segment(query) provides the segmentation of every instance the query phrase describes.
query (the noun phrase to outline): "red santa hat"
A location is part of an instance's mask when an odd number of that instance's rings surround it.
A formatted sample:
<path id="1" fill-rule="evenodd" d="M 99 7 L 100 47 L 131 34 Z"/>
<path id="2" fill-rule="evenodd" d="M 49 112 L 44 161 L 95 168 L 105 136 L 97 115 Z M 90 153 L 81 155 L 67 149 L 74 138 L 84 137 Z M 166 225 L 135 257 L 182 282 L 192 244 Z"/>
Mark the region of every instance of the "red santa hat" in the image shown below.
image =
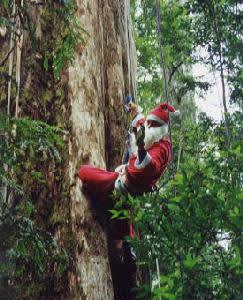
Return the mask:
<path id="1" fill-rule="evenodd" d="M 169 112 L 177 113 L 177 112 L 173 106 L 165 102 L 166 103 L 163 103 L 158 106 L 153 110 L 149 113 L 146 119 L 148 122 L 148 120 L 155 121 L 163 125 L 169 123 Z"/>

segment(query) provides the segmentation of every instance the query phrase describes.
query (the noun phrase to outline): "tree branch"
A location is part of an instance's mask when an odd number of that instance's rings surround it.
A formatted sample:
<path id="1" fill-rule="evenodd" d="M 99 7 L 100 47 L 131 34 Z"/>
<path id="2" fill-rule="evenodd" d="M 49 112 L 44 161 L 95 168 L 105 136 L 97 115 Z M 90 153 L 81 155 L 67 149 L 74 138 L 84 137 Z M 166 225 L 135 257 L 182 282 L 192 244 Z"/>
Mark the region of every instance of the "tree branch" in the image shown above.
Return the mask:
<path id="1" fill-rule="evenodd" d="M 174 66 L 173 67 L 171 72 L 169 76 L 169 81 L 168 79 L 169 85 L 171 81 L 173 76 L 177 70 L 183 63 L 184 62 L 180 62 L 178 65 Z"/>

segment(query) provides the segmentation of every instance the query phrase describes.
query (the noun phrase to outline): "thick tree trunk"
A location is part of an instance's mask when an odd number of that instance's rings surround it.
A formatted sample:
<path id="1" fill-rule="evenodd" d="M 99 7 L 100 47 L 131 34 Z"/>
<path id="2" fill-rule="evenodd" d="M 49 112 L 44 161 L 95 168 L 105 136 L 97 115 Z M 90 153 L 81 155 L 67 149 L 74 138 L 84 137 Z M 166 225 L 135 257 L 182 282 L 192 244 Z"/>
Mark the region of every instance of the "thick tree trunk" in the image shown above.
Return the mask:
<path id="1" fill-rule="evenodd" d="M 25 32 L 22 54 L 21 79 L 19 110 L 19 117 L 26 116 L 65 128 L 67 133 L 67 142 L 63 156 L 65 163 L 61 170 L 56 170 L 51 173 L 48 168 L 46 175 L 48 182 L 47 190 L 33 191 L 32 195 L 38 205 L 38 220 L 42 220 L 44 227 L 53 234 L 58 242 L 65 247 L 73 262 L 61 286 L 57 287 L 53 284 L 48 285 L 45 291 L 40 292 L 40 299 L 65 299 L 110 300 L 114 299 L 113 286 L 108 255 L 106 228 L 100 222 L 96 212 L 91 209 L 91 203 L 81 192 L 79 180 L 75 178 L 75 173 L 79 170 L 80 165 L 87 162 L 103 168 L 112 169 L 120 163 L 124 146 L 126 117 L 123 111 L 123 98 L 129 92 L 135 94 L 133 88 L 135 81 L 136 62 L 135 47 L 132 38 L 129 12 L 130 0 L 77 0 L 77 15 L 84 29 L 88 32 L 86 45 L 80 45 L 76 52 L 74 63 L 68 70 L 62 72 L 60 81 L 55 81 L 52 72 L 44 70 L 43 65 L 45 52 L 57 33 L 61 31 L 51 10 L 46 8 L 44 1 L 37 5 L 34 1 L 30 2 L 28 10 L 29 18 L 35 23 L 37 46 L 33 51 L 29 35 Z M 6 83 L 1 79 L 0 107 L 7 110 L 7 93 L 4 87 Z M 15 108 L 14 98 L 18 91 L 14 85 L 9 110 L 13 117 Z M 6 53 L 8 46 L 9 35 L 8 33 L 0 52 Z M 59 1 L 52 4 L 58 7 Z M 3 72 L 7 71 L 6 65 Z M 16 57 L 13 64 L 16 65 Z"/>
<path id="2" fill-rule="evenodd" d="M 78 13 L 85 28 L 90 34 L 87 44 L 81 54 L 77 53 L 74 66 L 69 68 L 69 96 L 71 103 L 71 109 L 72 137 L 69 144 L 70 154 L 69 175 L 72 182 L 75 173 L 81 164 L 88 160 L 92 164 L 101 167 L 111 169 L 120 164 L 124 143 L 125 134 L 124 129 L 123 100 L 126 90 L 125 83 L 132 81 L 128 79 L 128 64 L 127 49 L 133 41 L 127 39 L 127 33 L 124 29 L 129 28 L 131 24 L 124 24 L 128 18 L 125 9 L 125 1 L 78 1 Z M 82 289 L 85 299 L 113 299 L 113 289 L 107 252 L 107 241 L 104 231 L 94 218 L 93 214 L 90 210 L 89 203 L 81 193 L 78 181 L 71 194 L 71 211 L 73 231 L 77 242 L 77 247 L 83 250 L 76 253 L 78 272 L 71 281 L 71 289 L 76 289 L 77 299 L 79 299 L 78 286 Z M 133 51 L 131 60 L 136 59 Z M 77 282 L 77 276 L 81 278 Z"/>

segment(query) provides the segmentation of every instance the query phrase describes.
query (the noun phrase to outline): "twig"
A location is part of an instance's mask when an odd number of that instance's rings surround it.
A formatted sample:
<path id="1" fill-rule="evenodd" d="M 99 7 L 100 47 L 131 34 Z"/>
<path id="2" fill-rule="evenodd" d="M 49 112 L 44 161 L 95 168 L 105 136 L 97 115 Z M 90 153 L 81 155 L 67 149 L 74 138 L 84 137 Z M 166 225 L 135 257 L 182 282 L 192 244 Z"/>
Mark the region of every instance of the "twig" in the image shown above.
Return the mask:
<path id="1" fill-rule="evenodd" d="M 173 76 L 178 69 L 183 63 L 184 62 L 180 62 L 178 65 L 174 66 L 173 67 L 171 72 L 169 76 L 168 82 L 170 85 Z"/>

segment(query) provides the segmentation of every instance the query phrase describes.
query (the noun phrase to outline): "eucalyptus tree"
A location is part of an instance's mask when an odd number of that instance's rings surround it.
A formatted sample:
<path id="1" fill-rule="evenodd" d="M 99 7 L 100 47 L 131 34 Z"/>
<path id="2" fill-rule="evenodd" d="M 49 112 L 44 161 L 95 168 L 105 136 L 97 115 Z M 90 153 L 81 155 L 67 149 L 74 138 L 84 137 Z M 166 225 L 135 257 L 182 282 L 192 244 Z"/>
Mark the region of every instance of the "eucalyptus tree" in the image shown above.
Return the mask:
<path id="1" fill-rule="evenodd" d="M 209 85 L 196 80 L 191 74 L 191 68 L 195 60 L 193 53 L 194 49 L 193 32 L 192 25 L 193 21 L 187 6 L 177 0 L 160 2 L 160 24 L 158 24 L 158 6 L 156 6 L 156 1 L 133 1 L 133 11 L 135 32 L 139 66 L 138 71 L 138 79 L 139 83 L 138 88 L 142 104 L 147 104 L 151 100 L 153 105 L 155 100 L 165 95 L 163 81 L 163 77 L 160 70 L 160 55 L 159 40 L 162 40 L 164 63 L 167 73 L 169 88 L 169 97 L 175 99 L 179 104 L 184 99 L 192 98 L 193 94 L 197 88 L 206 90 Z M 160 31 L 158 35 L 158 26 L 160 26 Z"/>
<path id="2" fill-rule="evenodd" d="M 242 91 L 240 87 L 240 83 L 242 80 L 242 64 L 243 60 L 242 49 L 243 44 L 242 41 L 242 7 L 238 1 L 224 0 L 212 0 L 200 1 L 195 0 L 191 1 L 187 1 L 186 5 L 193 15 L 194 41 L 196 46 L 200 45 L 206 49 L 208 54 L 208 58 L 202 58 L 203 61 L 211 65 L 212 69 L 220 72 L 222 92 L 222 102 L 224 110 L 225 123 L 226 127 L 226 133 L 228 137 L 228 145 L 230 139 L 228 109 L 228 104 L 230 100 L 242 108 Z M 231 90 L 231 94 L 230 99 L 227 99 L 226 82 L 227 82 Z"/>

